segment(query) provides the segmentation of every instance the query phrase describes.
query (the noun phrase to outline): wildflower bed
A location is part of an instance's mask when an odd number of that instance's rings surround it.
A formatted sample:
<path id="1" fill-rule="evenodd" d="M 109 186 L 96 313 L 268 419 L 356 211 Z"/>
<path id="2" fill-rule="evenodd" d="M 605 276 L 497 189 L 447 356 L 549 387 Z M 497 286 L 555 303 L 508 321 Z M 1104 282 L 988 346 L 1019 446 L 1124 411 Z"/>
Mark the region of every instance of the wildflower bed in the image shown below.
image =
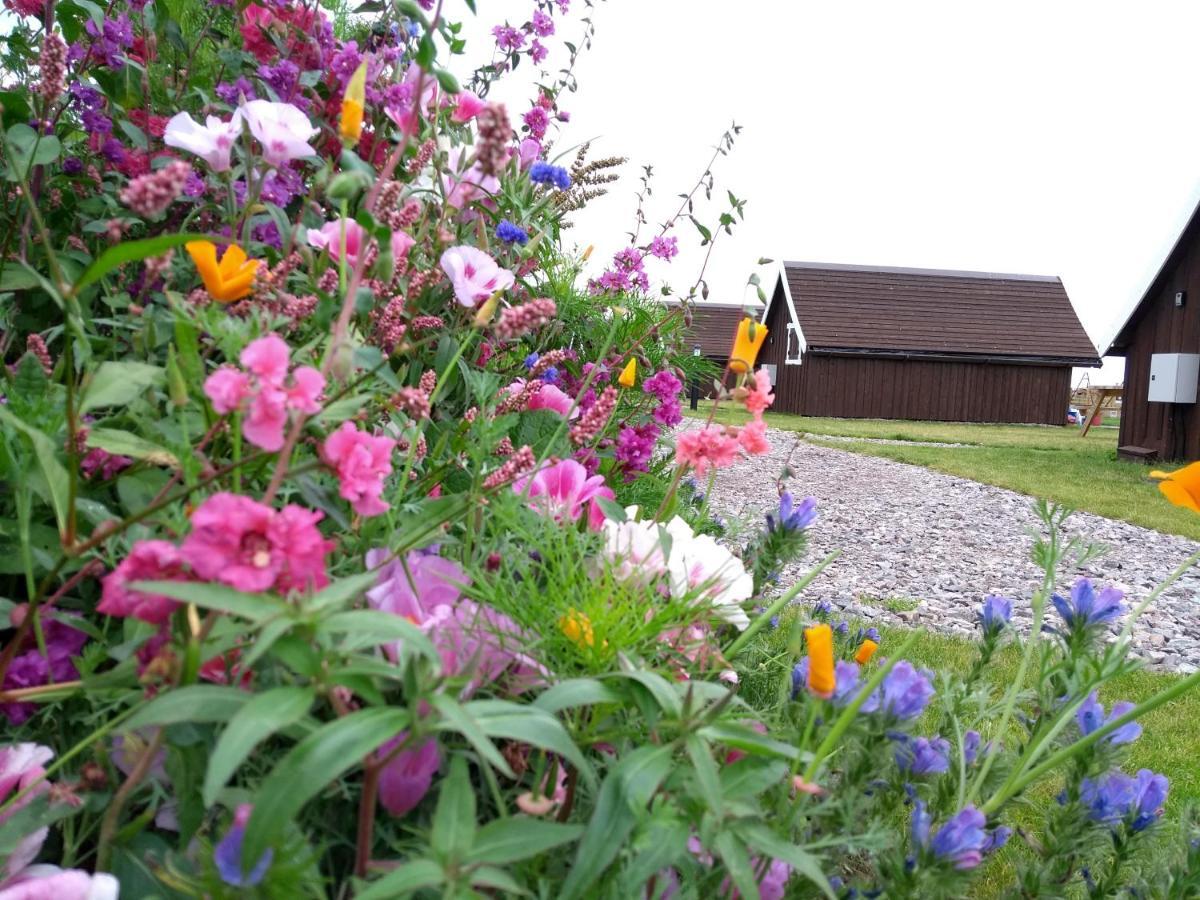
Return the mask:
<path id="1" fill-rule="evenodd" d="M 740 426 L 705 423 L 676 434 L 683 384 L 712 374 L 682 339 L 691 300 L 708 292 L 701 269 L 673 310 L 650 301 L 651 274 L 673 264 L 682 225 L 693 226 L 707 252 L 741 220 L 745 201 L 714 191 L 713 167 L 732 147 L 738 129 L 724 133 L 711 163 L 653 229 L 648 172 L 629 244 L 592 278 L 561 236 L 573 213 L 603 194 L 613 162 L 557 145 L 577 56 L 594 38 L 590 18 L 571 19 L 569 0 L 532 1 L 518 20 L 494 22 L 492 61 L 466 72 L 460 11 L 436 0 L 367 2 L 337 25 L 313 2 L 5 1 L 19 20 L 3 51 L 3 204 L 9 226 L 0 237 L 3 379 L 0 516 L 0 707 L 11 729 L 0 751 L 0 898 L 535 896 L 598 897 L 965 896 L 1008 843 L 1027 846 L 1007 887 L 1016 896 L 1194 895 L 1200 878 L 1200 842 L 1190 813 L 1164 828 L 1169 777 L 1130 761 L 1145 726 L 1200 682 L 1192 675 L 1135 701 L 1106 694 L 1137 670 L 1129 635 L 1153 600 L 1072 575 L 1102 550 L 1067 529 L 1065 512 L 1043 505 L 1033 555 L 1042 580 L 1022 597 L 983 596 L 971 667 L 924 667 L 913 653 L 921 638 L 835 628 L 825 607 L 805 606 L 770 629 L 832 560 L 826 556 L 793 584 L 775 584 L 821 523 L 819 505 L 779 478 L 766 506 L 728 533 L 708 510 L 713 481 L 769 452 L 770 379 L 753 365 L 766 331 L 745 319 L 732 339 L 720 400 L 749 416 Z M 1013 832 L 1021 803 L 1049 787 L 1057 793 L 1041 837 Z M 515 119 L 496 97 L 520 65 L 540 67 L 534 92 Z M 1007 684 L 984 677 L 1004 651 L 1018 660 Z M 1033 618 L 1026 641 L 1010 624 L 1018 607 Z M 777 634 L 770 667 L 759 664 L 766 634 Z"/>

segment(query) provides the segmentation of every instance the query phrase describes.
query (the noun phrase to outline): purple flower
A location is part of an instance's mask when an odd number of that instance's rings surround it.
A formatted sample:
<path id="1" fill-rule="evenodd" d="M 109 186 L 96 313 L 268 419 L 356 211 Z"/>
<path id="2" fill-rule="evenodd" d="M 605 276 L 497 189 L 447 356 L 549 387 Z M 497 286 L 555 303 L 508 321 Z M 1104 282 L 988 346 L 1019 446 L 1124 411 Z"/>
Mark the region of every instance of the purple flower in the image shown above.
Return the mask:
<path id="1" fill-rule="evenodd" d="M 125 64 L 124 51 L 133 46 L 133 34 L 131 22 L 127 14 L 123 13 L 117 17 L 104 19 L 101 26 L 89 17 L 85 24 L 85 30 L 92 39 L 92 53 L 111 69 L 121 69 Z"/>
<path id="2" fill-rule="evenodd" d="M 622 428 L 618 434 L 614 454 L 615 459 L 622 465 L 627 473 L 647 471 L 659 433 L 658 427 L 651 422 L 639 426 Z"/>
<path id="3" fill-rule="evenodd" d="M 523 229 L 509 220 L 504 219 L 496 226 L 495 234 L 498 239 L 506 243 L 523 245 L 527 243 L 529 239 L 528 233 Z"/>
<path id="4" fill-rule="evenodd" d="M 492 30 L 498 48 L 505 51 L 518 51 L 525 45 L 526 35 L 520 30 L 507 25 L 502 26 L 496 25 Z"/>
<path id="5" fill-rule="evenodd" d="M 1117 702 L 1106 719 L 1103 705 L 1098 700 L 1098 692 L 1092 691 L 1076 714 L 1076 719 L 1081 735 L 1089 735 L 1107 723 L 1113 721 L 1134 709 L 1134 704 L 1127 702 Z M 1130 721 L 1109 734 L 1105 740 L 1114 746 L 1130 743 L 1140 737 L 1143 728 L 1136 722 Z"/>
<path id="6" fill-rule="evenodd" d="M 80 174 L 84 168 L 83 162 L 77 157 L 71 156 L 64 159 L 62 167 L 64 173 L 71 176 Z"/>
<path id="7" fill-rule="evenodd" d="M 914 776 L 945 773 L 949 768 L 950 743 L 940 736 L 929 739 L 921 737 L 912 738 L 907 735 L 901 735 L 894 756 L 897 766 L 902 770 Z"/>
<path id="8" fill-rule="evenodd" d="M 930 678 L 932 674 L 926 670 L 918 670 L 905 659 L 896 664 L 884 679 L 880 688 L 867 699 L 861 710 L 868 713 L 881 712 L 901 720 L 914 719 L 923 712 L 935 694 Z"/>
<path id="9" fill-rule="evenodd" d="M 41 624 L 46 650 L 45 657 L 41 654 L 34 635 L 31 631 L 3 677 L 3 690 L 42 686 L 50 681 L 59 682 L 74 680 L 79 675 L 72 659 L 77 656 L 88 638 L 86 634 L 57 618 L 50 618 L 43 612 Z M 14 702 L 0 704 L 0 710 L 14 726 L 25 721 L 37 710 L 37 704 Z"/>
<path id="10" fill-rule="evenodd" d="M 234 887 L 253 887 L 262 882 L 273 860 L 273 850 L 267 849 L 247 874 L 242 867 L 242 850 L 245 834 L 245 827 L 252 813 L 252 807 L 248 804 L 238 805 L 231 826 L 219 843 L 214 847 L 213 858 L 222 881 Z"/>
<path id="11" fill-rule="evenodd" d="M 257 74 L 276 94 L 280 102 L 292 102 L 299 88 L 300 67 L 289 59 L 282 59 L 275 66 L 260 65 Z"/>
<path id="12" fill-rule="evenodd" d="M 544 184 L 551 184 L 561 190 L 567 190 L 571 184 L 570 174 L 563 168 L 540 160 L 533 163 L 529 170 L 529 179 L 535 183 Z"/>
<path id="13" fill-rule="evenodd" d="M 113 126 L 111 120 L 105 115 L 97 109 L 87 108 L 82 113 L 80 118 L 85 130 L 90 133 L 97 134 L 111 134 Z"/>
<path id="14" fill-rule="evenodd" d="M 642 389 L 645 393 L 655 396 L 661 403 L 676 398 L 682 388 L 682 381 L 670 371 L 665 369 L 650 376 L 643 381 Z"/>
<path id="15" fill-rule="evenodd" d="M 771 514 L 766 515 L 768 530 L 773 532 L 777 526 L 785 531 L 799 531 L 807 528 L 817 519 L 817 502 L 815 497 L 806 497 L 796 506 L 792 493 L 786 491 L 781 495 L 777 522 Z"/>
<path id="16" fill-rule="evenodd" d="M 69 91 L 75 104 L 82 109 L 100 109 L 105 103 L 104 96 L 97 89 L 75 80 L 70 86 Z"/>
<path id="17" fill-rule="evenodd" d="M 530 46 L 529 53 L 530 57 L 535 64 L 539 64 L 547 57 L 549 50 L 535 37 Z"/>
<path id="18" fill-rule="evenodd" d="M 654 257 L 668 261 L 678 254 L 678 238 L 674 236 L 667 237 L 659 235 L 652 240 L 647 251 Z"/>
<path id="19" fill-rule="evenodd" d="M 1063 619 L 1068 630 L 1074 633 L 1080 633 L 1108 622 L 1124 612 L 1123 592 L 1111 586 L 1105 587 L 1097 593 L 1091 581 L 1081 576 L 1072 588 L 1069 600 L 1057 594 L 1053 595 L 1052 602 Z"/>
<path id="20" fill-rule="evenodd" d="M 860 670 L 858 665 L 853 662 L 840 660 L 835 663 L 835 689 L 830 699 L 836 707 L 845 707 L 857 696 L 860 686 Z M 794 666 L 792 674 L 792 698 L 794 699 L 806 690 L 809 663 L 809 659 L 806 655 Z"/>
<path id="21" fill-rule="evenodd" d="M 555 32 L 555 28 L 553 20 L 548 14 L 541 10 L 536 10 L 533 14 L 531 21 L 531 25 L 534 31 L 538 36 L 545 37 L 552 36 Z"/>
<path id="22" fill-rule="evenodd" d="M 911 818 L 910 827 L 914 848 L 930 849 L 937 858 L 954 864 L 955 868 L 962 870 L 972 869 L 981 862 L 985 852 L 1003 845 L 1009 835 L 1007 829 L 998 829 L 991 835 L 986 831 L 986 817 L 972 806 L 968 805 L 943 825 L 930 841 L 929 837 L 932 821 L 923 801 L 917 801 Z"/>
<path id="23" fill-rule="evenodd" d="M 540 354 L 535 351 L 529 354 L 525 359 L 523 363 L 524 367 L 528 370 L 532 370 L 540 358 Z"/>
<path id="24" fill-rule="evenodd" d="M 111 162 L 118 165 L 125 161 L 125 150 L 123 144 L 116 138 L 110 137 L 102 145 L 101 151 L 105 158 Z"/>
<path id="25" fill-rule="evenodd" d="M 1136 831 L 1141 831 L 1161 817 L 1169 790 L 1169 781 L 1166 776 L 1142 768 L 1137 772 L 1133 808 L 1134 816 L 1130 826 Z"/>
<path id="26" fill-rule="evenodd" d="M 379 785 L 379 801 L 389 813 L 397 817 L 405 815 L 419 804 L 431 787 L 433 777 L 440 765 L 440 753 L 436 739 L 428 739 L 416 748 L 405 748 L 386 764 L 381 773 Z M 379 752 L 382 757 L 408 738 L 408 732 L 404 732 L 384 745 Z"/>
<path id="27" fill-rule="evenodd" d="M 202 177 L 193 170 L 188 176 L 184 186 L 183 192 L 186 196 L 195 198 L 203 195 L 206 190 L 206 183 Z"/>
<path id="28" fill-rule="evenodd" d="M 1012 601 L 1000 595 L 989 595 L 984 601 L 980 615 L 980 622 L 985 636 L 994 636 L 1000 633 L 1010 622 L 1012 613 Z"/>
<path id="29" fill-rule="evenodd" d="M 1152 824 L 1160 817 L 1169 791 L 1169 782 L 1166 776 L 1142 768 L 1134 778 L 1115 770 L 1100 779 L 1086 779 L 1081 783 L 1080 798 L 1091 819 L 1098 823 L 1115 824 L 1125 820 L 1134 831 L 1140 831 Z"/>
<path id="30" fill-rule="evenodd" d="M 832 613 L 832 605 L 827 601 L 819 601 L 814 604 L 813 611 L 814 616 L 822 617 L 823 616 L 830 616 Z"/>
<path id="31" fill-rule="evenodd" d="M 548 112 L 540 106 L 534 106 L 523 115 L 522 120 L 529 129 L 531 135 L 536 139 L 541 140 L 545 135 L 550 120 Z"/>
<path id="32" fill-rule="evenodd" d="M 235 107 L 240 105 L 242 96 L 247 100 L 257 99 L 256 91 L 252 82 L 244 76 L 240 76 L 234 83 L 222 82 L 216 86 L 216 94 L 224 103 Z"/>
<path id="33" fill-rule="evenodd" d="M 964 759 L 967 765 L 973 765 L 978 755 L 981 739 L 981 735 L 976 730 L 968 730 L 965 734 L 963 740 L 963 753 Z"/>

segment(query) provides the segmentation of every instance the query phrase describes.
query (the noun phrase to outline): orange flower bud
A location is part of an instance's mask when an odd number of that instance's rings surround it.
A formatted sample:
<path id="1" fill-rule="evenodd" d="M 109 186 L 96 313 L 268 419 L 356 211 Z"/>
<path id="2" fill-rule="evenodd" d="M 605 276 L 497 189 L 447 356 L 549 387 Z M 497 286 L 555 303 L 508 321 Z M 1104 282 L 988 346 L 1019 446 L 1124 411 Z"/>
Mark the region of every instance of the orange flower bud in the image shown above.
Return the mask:
<path id="1" fill-rule="evenodd" d="M 808 650 L 809 665 L 807 687 L 815 695 L 826 698 L 831 696 L 836 686 L 834 663 L 833 638 L 831 627 L 823 623 L 803 629 Z"/>
<path id="2" fill-rule="evenodd" d="M 618 379 L 618 383 L 624 387 L 629 388 L 635 387 L 636 379 L 636 358 L 631 357 L 623 369 Z"/>
<path id="3" fill-rule="evenodd" d="M 365 59 L 356 70 L 349 81 L 343 97 L 339 128 L 340 135 L 349 146 L 356 144 L 361 134 L 365 103 L 365 83 L 367 71 L 367 63 Z"/>
<path id="4" fill-rule="evenodd" d="M 878 648 L 878 644 L 874 641 L 870 639 L 865 639 L 858 649 L 854 658 L 859 665 L 865 665 L 873 656 Z"/>
<path id="5" fill-rule="evenodd" d="M 768 329 L 747 315 L 739 323 L 730 357 L 729 367 L 734 373 L 741 374 L 752 370 L 762 345 L 767 337 Z"/>

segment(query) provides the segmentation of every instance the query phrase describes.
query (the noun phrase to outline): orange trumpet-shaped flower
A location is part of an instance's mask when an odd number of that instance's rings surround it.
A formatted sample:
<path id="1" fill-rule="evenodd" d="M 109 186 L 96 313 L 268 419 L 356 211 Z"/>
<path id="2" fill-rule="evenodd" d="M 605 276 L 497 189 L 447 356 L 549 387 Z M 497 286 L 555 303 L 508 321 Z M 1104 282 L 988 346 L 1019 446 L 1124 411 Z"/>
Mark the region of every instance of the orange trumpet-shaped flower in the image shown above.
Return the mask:
<path id="1" fill-rule="evenodd" d="M 623 369 L 618 379 L 618 383 L 624 387 L 629 388 L 635 387 L 636 379 L 636 371 L 637 369 L 636 358 L 631 357 Z"/>
<path id="2" fill-rule="evenodd" d="M 251 293 L 254 279 L 260 264 L 258 260 L 250 260 L 239 246 L 230 243 L 218 263 L 216 245 L 208 240 L 189 241 L 185 246 L 193 261 L 209 294 L 218 302 L 227 303 L 246 297 Z"/>
<path id="3" fill-rule="evenodd" d="M 339 126 L 340 135 L 347 144 L 352 146 L 358 142 L 361 134 L 364 115 L 365 99 L 365 83 L 367 71 L 367 63 L 365 59 L 356 70 L 347 84 L 343 98 Z"/>
<path id="4" fill-rule="evenodd" d="M 1151 477 L 1159 480 L 1159 489 L 1173 504 L 1190 509 L 1195 512 L 1200 512 L 1200 462 L 1195 462 L 1181 469 L 1171 472 L 1156 470 L 1149 473 Z"/>
<path id="5" fill-rule="evenodd" d="M 865 665 L 873 656 L 878 648 L 878 644 L 874 641 L 870 639 L 865 639 L 860 646 L 857 651 L 854 658 L 859 665 Z"/>
<path id="6" fill-rule="evenodd" d="M 832 696 L 836 683 L 832 630 L 828 624 L 820 624 L 803 629 L 808 650 L 809 665 L 807 683 L 808 689 L 815 695 L 825 698 Z"/>
<path id="7" fill-rule="evenodd" d="M 589 617 L 581 611 L 572 610 L 559 619 L 559 628 L 567 638 L 581 647 L 594 645 L 594 633 Z"/>
<path id="8" fill-rule="evenodd" d="M 768 334 L 768 329 L 747 315 L 739 323 L 730 357 L 729 366 L 730 370 L 738 374 L 746 373 L 752 370 L 760 350 Z"/>

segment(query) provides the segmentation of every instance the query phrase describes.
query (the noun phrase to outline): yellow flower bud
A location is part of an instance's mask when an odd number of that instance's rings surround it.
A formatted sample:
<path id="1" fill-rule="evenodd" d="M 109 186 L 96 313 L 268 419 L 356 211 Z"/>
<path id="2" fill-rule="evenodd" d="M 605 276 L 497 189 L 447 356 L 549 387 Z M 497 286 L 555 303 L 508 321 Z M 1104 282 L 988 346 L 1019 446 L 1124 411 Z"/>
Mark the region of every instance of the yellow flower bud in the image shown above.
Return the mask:
<path id="1" fill-rule="evenodd" d="M 730 357 L 729 367 L 734 373 L 741 374 L 752 370 L 760 350 L 768 334 L 768 329 L 747 315 L 739 323 Z"/>
<path id="2" fill-rule="evenodd" d="M 349 146 L 355 145 L 360 138 L 364 116 L 365 100 L 365 83 L 367 71 L 367 63 L 365 59 L 355 71 L 348 83 L 343 97 L 339 129 L 340 135 Z"/>
<path id="3" fill-rule="evenodd" d="M 623 369 L 618 379 L 618 383 L 624 387 L 629 388 L 635 387 L 636 379 L 636 374 L 637 366 L 635 357 L 631 357 Z"/>
<path id="4" fill-rule="evenodd" d="M 563 634 L 570 640 L 581 647 L 591 647 L 594 643 L 594 633 L 589 617 L 582 612 L 573 609 L 559 619 L 559 627 Z"/>
<path id="5" fill-rule="evenodd" d="M 480 328 L 486 327 L 493 317 L 498 306 L 501 292 L 497 291 L 492 295 L 481 305 L 477 309 L 474 319 L 474 323 L 475 327 Z"/>

